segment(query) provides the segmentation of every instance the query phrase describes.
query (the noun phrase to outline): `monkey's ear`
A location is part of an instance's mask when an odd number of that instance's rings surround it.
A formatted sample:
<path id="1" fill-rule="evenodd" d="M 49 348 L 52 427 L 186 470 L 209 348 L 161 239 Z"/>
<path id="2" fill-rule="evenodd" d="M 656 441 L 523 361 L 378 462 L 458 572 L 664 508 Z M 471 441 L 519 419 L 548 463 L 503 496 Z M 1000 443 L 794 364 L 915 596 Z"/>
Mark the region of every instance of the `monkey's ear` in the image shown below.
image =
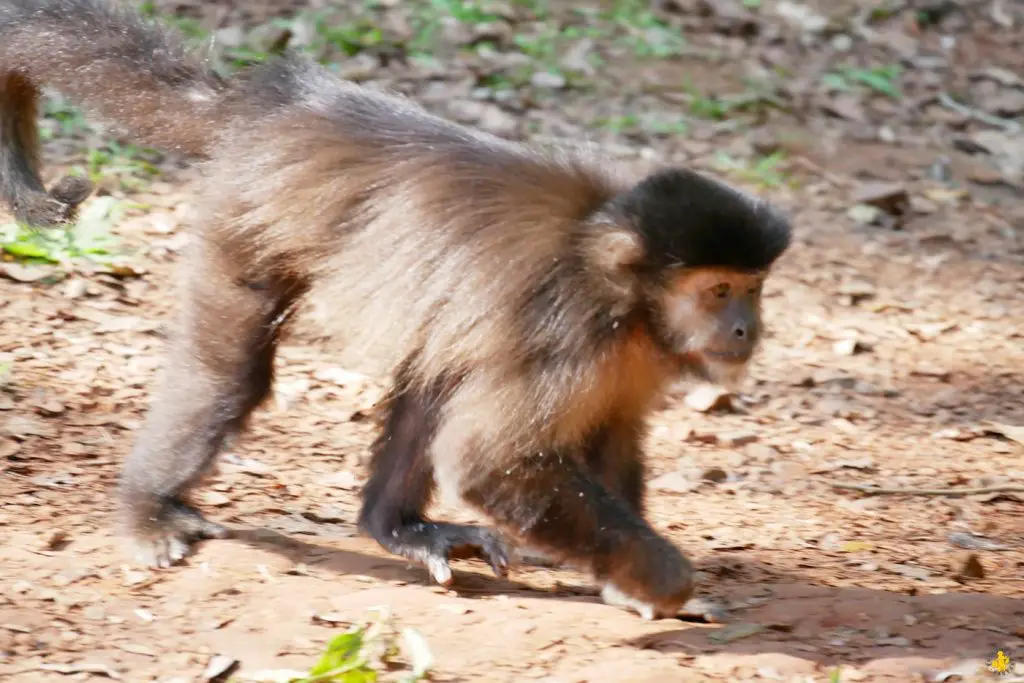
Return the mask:
<path id="1" fill-rule="evenodd" d="M 606 216 L 598 216 L 591 221 L 588 232 L 584 240 L 585 257 L 590 264 L 607 275 L 614 276 L 624 274 L 643 259 L 645 251 L 642 239 L 631 227 Z"/>
<path id="2" fill-rule="evenodd" d="M 629 226 L 610 219 L 601 219 L 590 224 L 583 240 L 583 257 L 595 283 L 604 290 L 610 304 L 609 314 L 615 317 L 625 315 L 635 304 L 641 293 L 635 267 L 641 264 L 645 256 L 645 246 L 640 236 Z"/>

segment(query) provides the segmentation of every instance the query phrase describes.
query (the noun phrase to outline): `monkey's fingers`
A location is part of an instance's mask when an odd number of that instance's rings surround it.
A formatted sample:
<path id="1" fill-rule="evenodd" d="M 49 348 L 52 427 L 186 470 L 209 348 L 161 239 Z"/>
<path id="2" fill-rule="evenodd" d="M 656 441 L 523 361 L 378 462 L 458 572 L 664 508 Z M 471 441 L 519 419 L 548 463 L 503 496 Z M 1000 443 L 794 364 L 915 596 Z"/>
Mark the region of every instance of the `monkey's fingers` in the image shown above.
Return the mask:
<path id="1" fill-rule="evenodd" d="M 495 575 L 499 578 L 507 577 L 510 560 L 510 552 L 504 540 L 495 532 L 489 529 L 483 528 L 466 527 L 460 545 L 450 545 L 448 552 L 448 559 L 479 559 L 488 563 Z"/>
<path id="2" fill-rule="evenodd" d="M 510 552 L 505 542 L 495 534 L 491 533 L 484 541 L 482 549 L 486 560 L 497 577 L 503 579 L 507 577 L 510 563 Z"/>
<path id="3" fill-rule="evenodd" d="M 179 501 L 173 501 L 162 513 L 159 525 L 133 534 L 134 554 L 136 561 L 147 566 L 165 568 L 178 563 L 188 555 L 195 541 L 203 539 L 228 538 L 232 532 L 226 527 L 206 519 L 202 514 L 190 506 Z"/>
<path id="4" fill-rule="evenodd" d="M 426 564 L 428 571 L 435 582 L 444 587 L 449 587 L 453 582 L 453 576 L 447 558 L 436 555 L 430 555 L 427 559 Z"/>
<path id="5" fill-rule="evenodd" d="M 497 578 L 505 578 L 508 572 L 510 552 L 504 540 L 495 532 L 487 528 L 458 525 L 437 525 L 434 530 L 433 546 L 425 563 L 433 579 L 445 587 L 453 582 L 449 559 L 479 559 L 488 563 Z"/>
<path id="6" fill-rule="evenodd" d="M 176 535 L 165 535 L 161 534 L 147 539 L 134 539 L 135 550 L 134 557 L 137 563 L 144 566 L 159 568 L 167 568 L 179 562 L 189 553 L 190 545 L 187 541 Z"/>

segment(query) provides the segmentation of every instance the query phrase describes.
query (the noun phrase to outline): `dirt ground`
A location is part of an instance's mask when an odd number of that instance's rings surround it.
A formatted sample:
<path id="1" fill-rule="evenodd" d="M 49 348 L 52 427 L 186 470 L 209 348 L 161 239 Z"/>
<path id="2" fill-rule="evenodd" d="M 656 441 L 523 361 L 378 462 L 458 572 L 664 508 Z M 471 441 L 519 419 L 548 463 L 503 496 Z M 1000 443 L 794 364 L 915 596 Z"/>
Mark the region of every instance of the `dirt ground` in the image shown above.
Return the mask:
<path id="1" fill-rule="evenodd" d="M 175 266 L 186 237 L 195 170 L 168 159 L 159 177 L 136 191 L 109 190 L 138 203 L 112 230 L 134 250 L 132 273 L 0 263 L 0 406 L 0 679 L 19 683 L 112 678 L 128 681 L 198 681 L 216 654 L 238 659 L 244 672 L 309 666 L 328 638 L 380 605 L 425 636 L 436 660 L 432 676 L 437 681 L 911 681 L 998 680 L 984 668 L 1001 650 L 1012 661 L 1004 680 L 1024 680 L 1024 17 L 1013 2 L 890 3 L 892 14 L 867 21 L 864 2 L 824 3 L 664 2 L 656 13 L 686 36 L 686 48 L 670 57 L 612 59 L 590 77 L 591 88 L 532 80 L 498 103 L 477 92 L 492 72 L 464 54 L 443 55 L 440 69 L 362 53 L 349 63 L 369 69 L 362 79 L 405 90 L 432 109 L 513 137 L 590 139 L 623 164 L 681 161 L 729 174 L 736 183 L 775 199 L 795 218 L 796 240 L 766 292 L 767 339 L 746 390 L 725 409 L 699 410 L 679 390 L 653 419 L 649 444 L 650 518 L 695 559 L 709 619 L 645 621 L 602 604 L 584 576 L 569 570 L 522 565 L 500 582 L 481 563 L 457 560 L 454 590 L 429 585 L 425 571 L 389 556 L 355 531 L 359 484 L 374 426 L 366 416 L 381 387 L 341 369 L 307 329 L 293 336 L 280 354 L 278 390 L 197 498 L 211 516 L 240 530 L 239 539 L 207 542 L 183 565 L 158 572 L 131 565 L 112 529 L 110 489 L 146 408 L 149 383 L 161 362 L 163 328 L 175 306 Z M 271 16 L 290 16 L 291 4 L 163 3 L 157 9 L 200 18 L 209 29 L 255 26 Z M 835 64 L 903 64 L 898 98 L 863 88 L 826 92 L 818 85 Z M 706 118 L 696 114 L 694 91 L 707 101 L 745 91 L 751 72 L 782 76 L 773 105 Z M 48 142 L 49 175 L 83 159 L 92 138 L 71 137 Z M 836 482 L 914 490 L 914 494 L 866 495 Z M 781 149 L 781 185 L 756 160 Z M 656 129 L 652 119 L 687 116 L 687 130 Z M 502 24 L 514 32 L 527 26 L 513 2 Z M 723 149 L 748 171 L 722 171 Z M 936 495 L 935 489 L 984 488 L 971 495 Z M 466 511 L 440 508 L 437 514 L 466 519 Z M 400 3 L 385 3 L 385 15 L 402 15 Z"/>

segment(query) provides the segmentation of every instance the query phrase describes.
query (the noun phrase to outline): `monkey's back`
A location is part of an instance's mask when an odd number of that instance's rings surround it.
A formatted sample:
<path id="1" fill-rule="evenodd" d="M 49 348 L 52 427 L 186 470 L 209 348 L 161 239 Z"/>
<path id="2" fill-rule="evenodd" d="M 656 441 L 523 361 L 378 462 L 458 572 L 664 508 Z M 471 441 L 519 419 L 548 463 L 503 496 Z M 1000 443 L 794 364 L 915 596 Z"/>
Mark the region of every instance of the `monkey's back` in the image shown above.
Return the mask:
<path id="1" fill-rule="evenodd" d="M 255 279 L 274 272 L 308 281 L 313 318 L 352 355 L 384 373 L 415 351 L 421 367 L 451 370 L 471 366 L 515 363 L 510 340 L 535 335 L 523 326 L 523 309 L 552 278 L 577 278 L 572 245 L 572 231 L 615 192 L 614 182 L 570 154 L 539 154 L 511 142 L 437 118 L 405 99 L 348 84 L 315 67 L 294 61 L 249 78 L 262 94 L 271 90 L 280 96 L 254 124 L 250 112 L 221 133 L 205 169 L 210 180 L 203 202 L 209 213 L 201 229 L 206 238 L 225 244 Z M 550 303 L 562 318 L 586 314 L 586 286 L 563 288 L 571 300 Z"/>

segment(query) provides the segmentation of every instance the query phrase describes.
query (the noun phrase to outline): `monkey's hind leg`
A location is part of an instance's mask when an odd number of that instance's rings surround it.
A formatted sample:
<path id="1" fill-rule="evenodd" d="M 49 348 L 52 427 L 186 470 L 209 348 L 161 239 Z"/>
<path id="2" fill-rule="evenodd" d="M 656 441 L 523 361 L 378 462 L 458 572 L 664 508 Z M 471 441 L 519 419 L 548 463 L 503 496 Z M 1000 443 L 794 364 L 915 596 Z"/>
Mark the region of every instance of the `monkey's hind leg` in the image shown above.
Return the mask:
<path id="1" fill-rule="evenodd" d="M 445 586 L 452 584 L 452 576 L 449 559 L 475 557 L 487 562 L 498 577 L 508 575 L 509 550 L 498 534 L 488 528 L 431 521 L 422 516 L 434 488 L 433 467 L 427 452 L 436 426 L 439 397 L 415 391 L 403 391 L 392 399 L 383 432 L 374 445 L 370 477 L 363 491 L 363 505 L 359 519 L 359 527 L 389 551 L 426 567 L 434 581 Z"/>
<path id="2" fill-rule="evenodd" d="M 144 427 L 124 465 L 118 486 L 126 525 L 138 562 L 165 568 L 184 558 L 194 540 L 228 536 L 228 529 L 206 519 L 183 499 L 184 494 L 197 484 L 210 467 L 226 438 L 238 432 L 253 409 L 269 394 L 280 319 L 286 314 L 293 293 L 276 283 L 248 281 L 223 247 L 205 241 L 194 245 L 181 320 L 172 337 L 162 380 L 150 407 Z"/>

